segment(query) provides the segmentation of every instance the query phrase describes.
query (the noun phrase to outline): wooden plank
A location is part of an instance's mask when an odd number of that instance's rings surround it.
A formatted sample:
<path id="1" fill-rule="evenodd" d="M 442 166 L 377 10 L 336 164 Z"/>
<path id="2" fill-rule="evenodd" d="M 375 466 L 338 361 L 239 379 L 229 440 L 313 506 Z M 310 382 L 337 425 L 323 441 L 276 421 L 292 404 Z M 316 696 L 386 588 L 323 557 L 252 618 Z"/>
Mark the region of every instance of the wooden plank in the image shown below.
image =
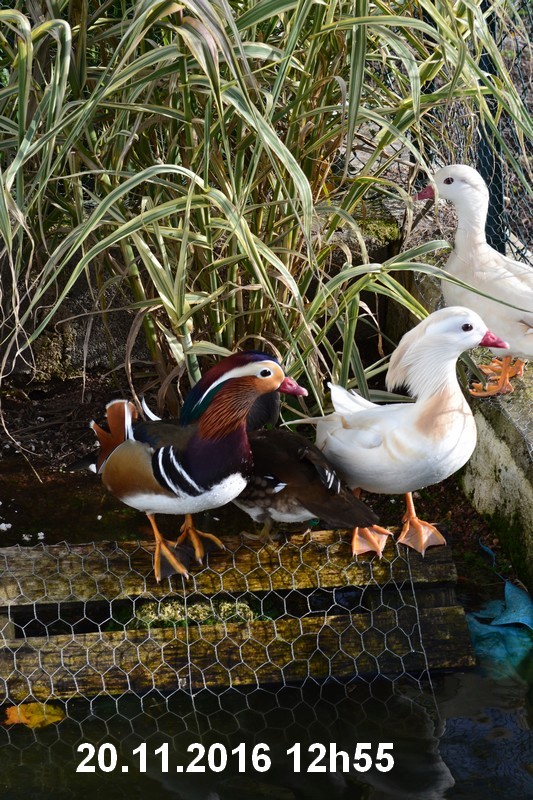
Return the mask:
<path id="1" fill-rule="evenodd" d="M 114 695 L 129 691 L 143 694 L 155 688 L 167 693 L 181 687 L 197 689 L 300 681 L 309 676 L 320 680 L 332 676 L 339 678 L 381 674 L 420 674 L 426 667 L 426 652 L 432 669 L 469 667 L 475 663 L 463 609 L 451 607 L 417 610 L 413 606 L 395 611 L 387 609 L 369 614 L 315 615 L 301 619 L 291 618 L 237 624 L 194 626 L 188 628 L 139 630 L 112 633 L 30 638 L 26 640 L 14 640 L 0 650 L 0 701 L 19 703 L 30 699 L 43 700 L 76 696 L 92 697 L 100 693 Z M 423 647 L 418 632 L 419 618 Z"/>
<path id="2" fill-rule="evenodd" d="M 349 534 L 336 531 L 315 531 L 309 535 L 292 535 L 286 541 L 264 544 L 234 536 L 225 537 L 226 551 L 214 550 L 207 555 L 205 568 L 194 569 L 186 586 L 187 595 L 196 592 L 207 595 L 222 591 L 230 593 L 252 592 L 373 585 L 384 586 L 392 580 L 399 585 L 412 581 L 416 585 L 447 584 L 456 582 L 456 570 L 448 547 L 431 548 L 424 557 L 390 541 L 381 560 L 365 556 L 355 560 L 350 553 Z M 85 545 L 67 545 L 0 548 L 0 612 L 7 606 L 22 606 L 27 604 L 72 601 L 112 600 L 135 596 L 163 597 L 169 594 L 184 595 L 183 584 L 179 576 L 156 583 L 152 570 L 153 542 L 99 542 Z"/>
<path id="3" fill-rule="evenodd" d="M 13 622 L 8 615 L 0 615 L 0 641 L 5 640 L 13 639 L 15 636 L 15 627 Z"/>

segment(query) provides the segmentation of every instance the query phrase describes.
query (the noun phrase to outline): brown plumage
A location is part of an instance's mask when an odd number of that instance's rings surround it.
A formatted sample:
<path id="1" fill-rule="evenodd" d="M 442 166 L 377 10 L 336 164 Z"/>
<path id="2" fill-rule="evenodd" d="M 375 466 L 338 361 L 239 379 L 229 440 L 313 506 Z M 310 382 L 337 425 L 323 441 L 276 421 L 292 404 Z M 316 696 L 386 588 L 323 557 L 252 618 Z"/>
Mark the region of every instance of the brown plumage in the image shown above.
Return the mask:
<path id="1" fill-rule="evenodd" d="M 300 434 L 282 429 L 249 432 L 254 464 L 253 473 L 245 489 L 233 503 L 248 513 L 256 522 L 263 523 L 265 533 L 274 522 L 289 523 L 305 522 L 317 517 L 333 528 L 350 528 L 375 524 L 378 520 L 377 515 L 348 489 L 337 476 L 334 469 L 320 450 Z"/>
<path id="2" fill-rule="evenodd" d="M 133 403 L 119 400 L 108 403 L 106 407 L 106 417 L 109 430 L 106 430 L 99 426 L 95 421 L 91 421 L 90 426 L 96 435 L 100 448 L 96 463 L 96 470 L 99 472 L 103 464 L 115 449 L 125 441 L 127 437 L 126 424 L 126 413 L 129 413 L 131 420 L 134 421 L 138 419 L 138 413 Z"/>
<path id="3" fill-rule="evenodd" d="M 154 568 L 157 580 L 161 578 L 161 556 L 166 560 L 165 574 L 177 572 L 187 576 L 187 569 L 158 530 L 155 520 L 156 513 L 185 514 L 178 545 L 190 537 L 198 561 L 203 557 L 204 549 L 201 538 L 208 538 L 223 548 L 222 542 L 215 535 L 198 531 L 192 522 L 192 514 L 224 505 L 238 495 L 245 486 L 252 466 L 252 456 L 246 430 L 247 415 L 260 395 L 276 391 L 299 395 L 306 394 L 305 390 L 286 376 L 275 359 L 263 353 L 249 351 L 228 357 L 207 372 L 187 396 L 179 420 L 142 422 L 132 403 L 125 400 L 114 401 L 107 406 L 108 431 L 91 422 L 101 448 L 96 464 L 105 486 L 123 502 L 145 513 L 151 524 L 156 542 Z"/>

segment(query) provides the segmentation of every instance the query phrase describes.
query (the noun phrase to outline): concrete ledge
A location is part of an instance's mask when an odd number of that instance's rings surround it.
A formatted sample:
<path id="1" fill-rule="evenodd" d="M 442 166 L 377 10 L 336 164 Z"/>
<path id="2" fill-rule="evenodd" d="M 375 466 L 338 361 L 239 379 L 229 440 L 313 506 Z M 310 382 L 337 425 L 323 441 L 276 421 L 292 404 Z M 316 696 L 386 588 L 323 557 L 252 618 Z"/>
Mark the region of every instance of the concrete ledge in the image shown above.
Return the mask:
<path id="1" fill-rule="evenodd" d="M 473 408 L 478 430 L 478 445 L 463 474 L 462 483 L 465 493 L 477 511 L 488 516 L 522 581 L 533 591 L 533 401 L 533 366 L 530 366 L 523 381 L 515 380 L 515 391 L 510 395 L 492 399 L 473 401 Z"/>

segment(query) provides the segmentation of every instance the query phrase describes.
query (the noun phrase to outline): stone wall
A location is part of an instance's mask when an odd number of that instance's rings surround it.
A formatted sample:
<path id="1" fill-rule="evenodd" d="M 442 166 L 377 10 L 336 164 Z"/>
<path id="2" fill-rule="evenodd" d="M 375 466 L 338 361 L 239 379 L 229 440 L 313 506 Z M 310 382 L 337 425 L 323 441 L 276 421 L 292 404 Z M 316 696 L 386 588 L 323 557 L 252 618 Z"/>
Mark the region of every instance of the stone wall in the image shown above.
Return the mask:
<path id="1" fill-rule="evenodd" d="M 517 388 L 513 394 L 503 397 L 475 401 L 474 413 L 478 430 L 478 445 L 462 476 L 462 483 L 465 493 L 479 512 L 488 516 L 510 558 L 517 573 L 529 589 L 533 592 L 533 470 L 532 449 L 533 421 L 531 412 L 533 395 L 533 374 L 530 370 L 523 381 L 516 382 Z"/>

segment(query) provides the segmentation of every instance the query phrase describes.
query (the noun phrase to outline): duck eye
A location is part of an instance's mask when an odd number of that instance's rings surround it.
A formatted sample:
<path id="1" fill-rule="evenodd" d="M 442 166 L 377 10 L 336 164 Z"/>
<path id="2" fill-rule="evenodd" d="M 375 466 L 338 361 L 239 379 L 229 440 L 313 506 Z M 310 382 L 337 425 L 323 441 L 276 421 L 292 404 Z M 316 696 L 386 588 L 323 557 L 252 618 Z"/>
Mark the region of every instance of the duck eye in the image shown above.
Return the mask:
<path id="1" fill-rule="evenodd" d="M 462 330 L 466 332 L 473 330 L 473 325 L 468 323 L 466 323 L 462 325 Z"/>
<path id="2" fill-rule="evenodd" d="M 259 374 L 260 377 L 265 378 L 269 377 L 272 375 L 272 371 L 270 369 L 266 368 L 265 368 L 261 370 Z"/>
<path id="3" fill-rule="evenodd" d="M 447 185 L 449 185 L 453 184 L 454 180 L 452 177 L 448 177 L 444 179 L 443 183 Z"/>

